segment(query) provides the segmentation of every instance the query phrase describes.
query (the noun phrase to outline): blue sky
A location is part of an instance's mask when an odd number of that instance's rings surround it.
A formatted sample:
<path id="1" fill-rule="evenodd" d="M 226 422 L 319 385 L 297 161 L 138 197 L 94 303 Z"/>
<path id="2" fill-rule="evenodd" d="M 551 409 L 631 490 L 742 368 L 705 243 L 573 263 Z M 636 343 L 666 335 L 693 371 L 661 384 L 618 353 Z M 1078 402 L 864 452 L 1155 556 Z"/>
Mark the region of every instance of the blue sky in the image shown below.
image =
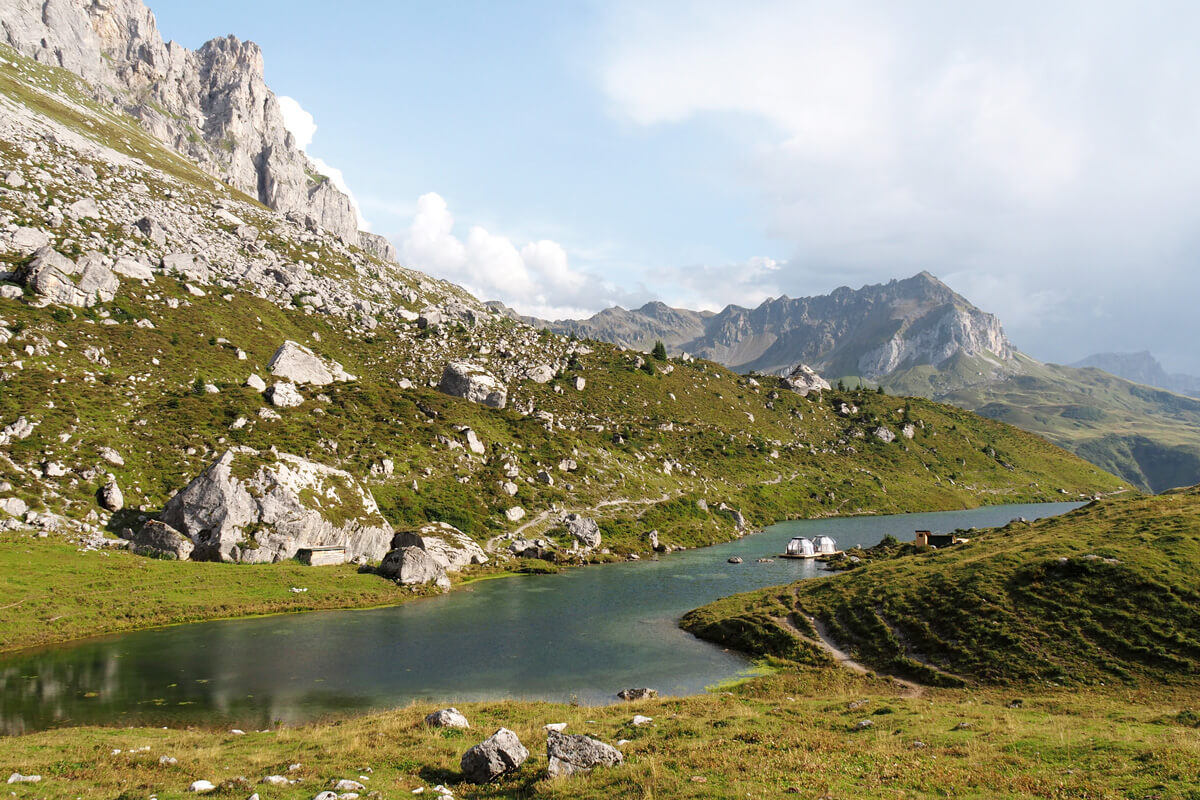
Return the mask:
<path id="1" fill-rule="evenodd" d="M 981 307 L 998 314 L 1016 345 L 1040 359 L 1070 361 L 1095 351 L 1151 348 L 1171 368 L 1200 373 L 1194 303 L 1199 294 L 1197 218 L 1200 212 L 1200 58 L 1188 33 L 1200 22 L 1200 7 L 1186 3 L 955 4 L 862 2 L 654 3 L 605 2 L 343 3 L 151 0 L 162 34 L 191 47 L 228 32 L 262 45 L 268 84 L 311 114 L 317 127 L 307 152 L 342 172 L 373 231 L 390 236 L 408 264 L 460 282 L 485 299 L 499 298 L 526 312 L 559 317 L 659 298 L 674 305 L 711 308 L 905 277 L 927 268 Z"/>

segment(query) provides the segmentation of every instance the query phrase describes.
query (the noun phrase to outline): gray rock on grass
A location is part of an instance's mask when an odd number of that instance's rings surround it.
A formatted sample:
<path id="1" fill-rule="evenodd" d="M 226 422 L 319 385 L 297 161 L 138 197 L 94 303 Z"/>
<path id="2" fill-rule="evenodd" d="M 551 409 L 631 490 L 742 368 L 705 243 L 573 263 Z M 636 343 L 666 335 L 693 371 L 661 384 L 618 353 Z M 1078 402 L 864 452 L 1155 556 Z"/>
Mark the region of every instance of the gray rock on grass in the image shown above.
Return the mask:
<path id="1" fill-rule="evenodd" d="M 473 783 L 482 784 L 495 780 L 518 769 L 529 758 L 529 751 L 524 747 L 515 733 L 505 728 L 500 728 L 486 740 L 468 750 L 463 754 L 460 764 L 465 779 Z"/>
<path id="2" fill-rule="evenodd" d="M 562 777 L 580 773 L 586 773 L 599 766 L 614 766 L 623 763 L 623 755 L 615 748 L 605 743 L 582 734 L 566 734 L 550 729 L 547 739 L 548 773 L 551 777 Z"/>
<path id="3" fill-rule="evenodd" d="M 424 721 L 426 725 L 433 727 L 446 727 L 464 729 L 468 729 L 470 726 L 466 717 L 454 707 L 450 707 L 433 712 L 425 717 Z"/>

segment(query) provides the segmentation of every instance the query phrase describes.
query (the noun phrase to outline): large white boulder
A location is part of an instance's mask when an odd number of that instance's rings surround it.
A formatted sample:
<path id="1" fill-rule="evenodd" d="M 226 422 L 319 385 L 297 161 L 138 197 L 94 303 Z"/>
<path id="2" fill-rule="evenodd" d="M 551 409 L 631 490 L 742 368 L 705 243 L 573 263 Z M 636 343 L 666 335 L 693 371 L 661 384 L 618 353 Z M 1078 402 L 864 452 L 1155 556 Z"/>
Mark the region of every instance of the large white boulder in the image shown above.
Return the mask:
<path id="1" fill-rule="evenodd" d="M 784 386 L 802 396 L 807 396 L 808 393 L 815 391 L 819 392 L 831 389 L 831 385 L 810 367 L 804 364 L 798 364 L 787 377 L 783 378 L 782 382 Z"/>
<path id="2" fill-rule="evenodd" d="M 277 349 L 267 367 L 272 375 L 295 384 L 327 385 L 336 381 L 347 381 L 354 380 L 355 376 L 351 375 L 336 361 L 327 362 L 307 347 L 288 339 Z"/>
<path id="3" fill-rule="evenodd" d="M 499 409 L 503 409 L 507 401 L 507 389 L 502 383 L 482 367 L 466 362 L 450 362 L 444 369 L 438 388 L 440 392 Z"/>
<path id="4" fill-rule="evenodd" d="M 393 534 L 369 490 L 347 472 L 288 454 L 278 454 L 272 459 L 247 447 L 227 450 L 217 461 L 168 501 L 160 520 L 189 538 L 195 546 L 191 560 L 215 560 L 254 563 L 280 561 L 294 557 L 299 549 L 326 546 L 345 546 L 347 557 L 383 558 Z"/>

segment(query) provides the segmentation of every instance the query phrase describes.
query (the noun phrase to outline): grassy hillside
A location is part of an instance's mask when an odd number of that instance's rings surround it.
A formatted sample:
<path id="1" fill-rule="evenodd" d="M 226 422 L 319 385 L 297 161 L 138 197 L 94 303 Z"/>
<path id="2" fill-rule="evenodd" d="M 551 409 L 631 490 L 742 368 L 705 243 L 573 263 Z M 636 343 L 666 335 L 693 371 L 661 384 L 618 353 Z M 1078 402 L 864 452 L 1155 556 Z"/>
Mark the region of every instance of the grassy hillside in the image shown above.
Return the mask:
<path id="1" fill-rule="evenodd" d="M 818 635 L 812 617 L 827 635 L 857 660 L 876 669 L 931 683 L 1006 683 L 1076 685 L 1149 681 L 1195 685 L 1200 678 L 1200 487 L 1159 496 L 1101 500 L 1064 516 L 972 534 L 969 543 L 936 550 L 895 547 L 847 573 L 729 598 L 691 613 L 684 626 L 700 635 L 746 649 L 801 661 L 827 662 L 829 658 L 805 641 Z"/>
<path id="2" fill-rule="evenodd" d="M 1200 483 L 1200 400 L 1124 380 L 1097 369 L 1042 364 L 1019 354 L 1013 364 L 1022 375 L 996 375 L 988 364 L 971 359 L 956 359 L 938 369 L 923 367 L 893 375 L 884 383 L 890 391 L 933 397 L 1038 434 L 1142 488 L 1157 492 Z"/>
<path id="3" fill-rule="evenodd" d="M 1179 691 L 928 690 L 917 697 L 888 683 L 826 668 L 777 675 L 706 695 L 597 707 L 583 707 L 512 701 L 459 705 L 473 727 L 465 731 L 426 728 L 420 721 L 434 707 L 420 704 L 385 714 L 239 735 L 222 730 L 188 730 L 71 728 L 0 739 L 0 760 L 8 769 L 41 776 L 41 782 L 6 786 L 18 800 L 37 798 L 189 797 L 186 788 L 198 778 L 223 786 L 214 796 L 239 799 L 256 792 L 266 800 L 307 800 L 340 779 L 358 780 L 384 797 L 435 797 L 434 785 L 447 785 L 461 798 L 636 798 L 899 797 L 1013 798 L 1045 797 L 1194 799 L 1200 764 L 1196 694 Z M 584 733 L 621 747 L 625 763 L 571 778 L 547 779 L 544 723 L 567 722 L 567 733 Z M 516 732 L 532 755 L 514 774 L 482 787 L 461 782 L 460 755 L 502 725 Z M 276 773 L 298 782 L 278 787 L 259 782 Z M 635 713 L 653 717 L 651 724 L 634 728 L 630 721 Z"/>

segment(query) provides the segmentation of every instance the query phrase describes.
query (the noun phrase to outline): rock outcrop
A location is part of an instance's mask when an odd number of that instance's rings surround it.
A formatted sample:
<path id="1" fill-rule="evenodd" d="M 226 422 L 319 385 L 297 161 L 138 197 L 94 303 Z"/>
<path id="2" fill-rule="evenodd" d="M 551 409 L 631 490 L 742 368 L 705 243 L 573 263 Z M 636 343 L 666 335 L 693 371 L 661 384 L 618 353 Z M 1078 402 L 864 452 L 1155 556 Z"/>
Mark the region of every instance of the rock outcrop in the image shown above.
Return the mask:
<path id="1" fill-rule="evenodd" d="M 398 531 L 392 538 L 390 545 L 392 550 L 407 547 L 417 547 L 429 554 L 445 571 L 451 573 L 456 572 L 470 565 L 478 565 L 487 563 L 488 557 L 480 545 L 464 533 L 453 526 L 443 522 L 434 522 L 420 527 L 415 531 Z"/>
<path id="2" fill-rule="evenodd" d="M 573 513 L 566 515 L 563 520 L 568 533 L 580 549 L 591 550 L 599 547 L 602 538 L 597 522 L 593 519 Z"/>
<path id="3" fill-rule="evenodd" d="M 811 392 L 829 391 L 833 387 L 810 367 L 804 364 L 799 364 L 786 376 L 780 380 L 784 387 L 802 396 L 806 396 Z"/>
<path id="4" fill-rule="evenodd" d="M 137 118 L 149 133 L 233 186 L 280 212 L 295 212 L 312 219 L 315 224 L 354 245 L 360 242 L 356 217 L 350 199 L 319 174 L 286 129 L 279 101 L 265 84 L 262 52 L 257 44 L 230 36 L 212 39 L 195 51 L 162 39 L 152 12 L 139 0 L 109 0 L 93 2 L 70 0 L 0 0 L 0 41 L 35 60 L 70 70 L 96 86 L 96 99 L 108 101 Z"/>
<path id="5" fill-rule="evenodd" d="M 465 362 L 450 362 L 444 369 L 438 388 L 440 392 L 499 409 L 503 409 L 507 401 L 507 390 L 503 384 L 482 367 Z"/>
<path id="6" fill-rule="evenodd" d="M 347 472 L 288 454 L 278 454 L 272 462 L 248 448 L 230 449 L 207 469 L 167 502 L 160 520 L 183 534 L 194 544 L 191 560 L 217 560 L 249 563 L 272 562 L 292 558 L 302 547 L 343 546 L 348 557 L 383 558 L 392 534 L 369 491 Z"/>

